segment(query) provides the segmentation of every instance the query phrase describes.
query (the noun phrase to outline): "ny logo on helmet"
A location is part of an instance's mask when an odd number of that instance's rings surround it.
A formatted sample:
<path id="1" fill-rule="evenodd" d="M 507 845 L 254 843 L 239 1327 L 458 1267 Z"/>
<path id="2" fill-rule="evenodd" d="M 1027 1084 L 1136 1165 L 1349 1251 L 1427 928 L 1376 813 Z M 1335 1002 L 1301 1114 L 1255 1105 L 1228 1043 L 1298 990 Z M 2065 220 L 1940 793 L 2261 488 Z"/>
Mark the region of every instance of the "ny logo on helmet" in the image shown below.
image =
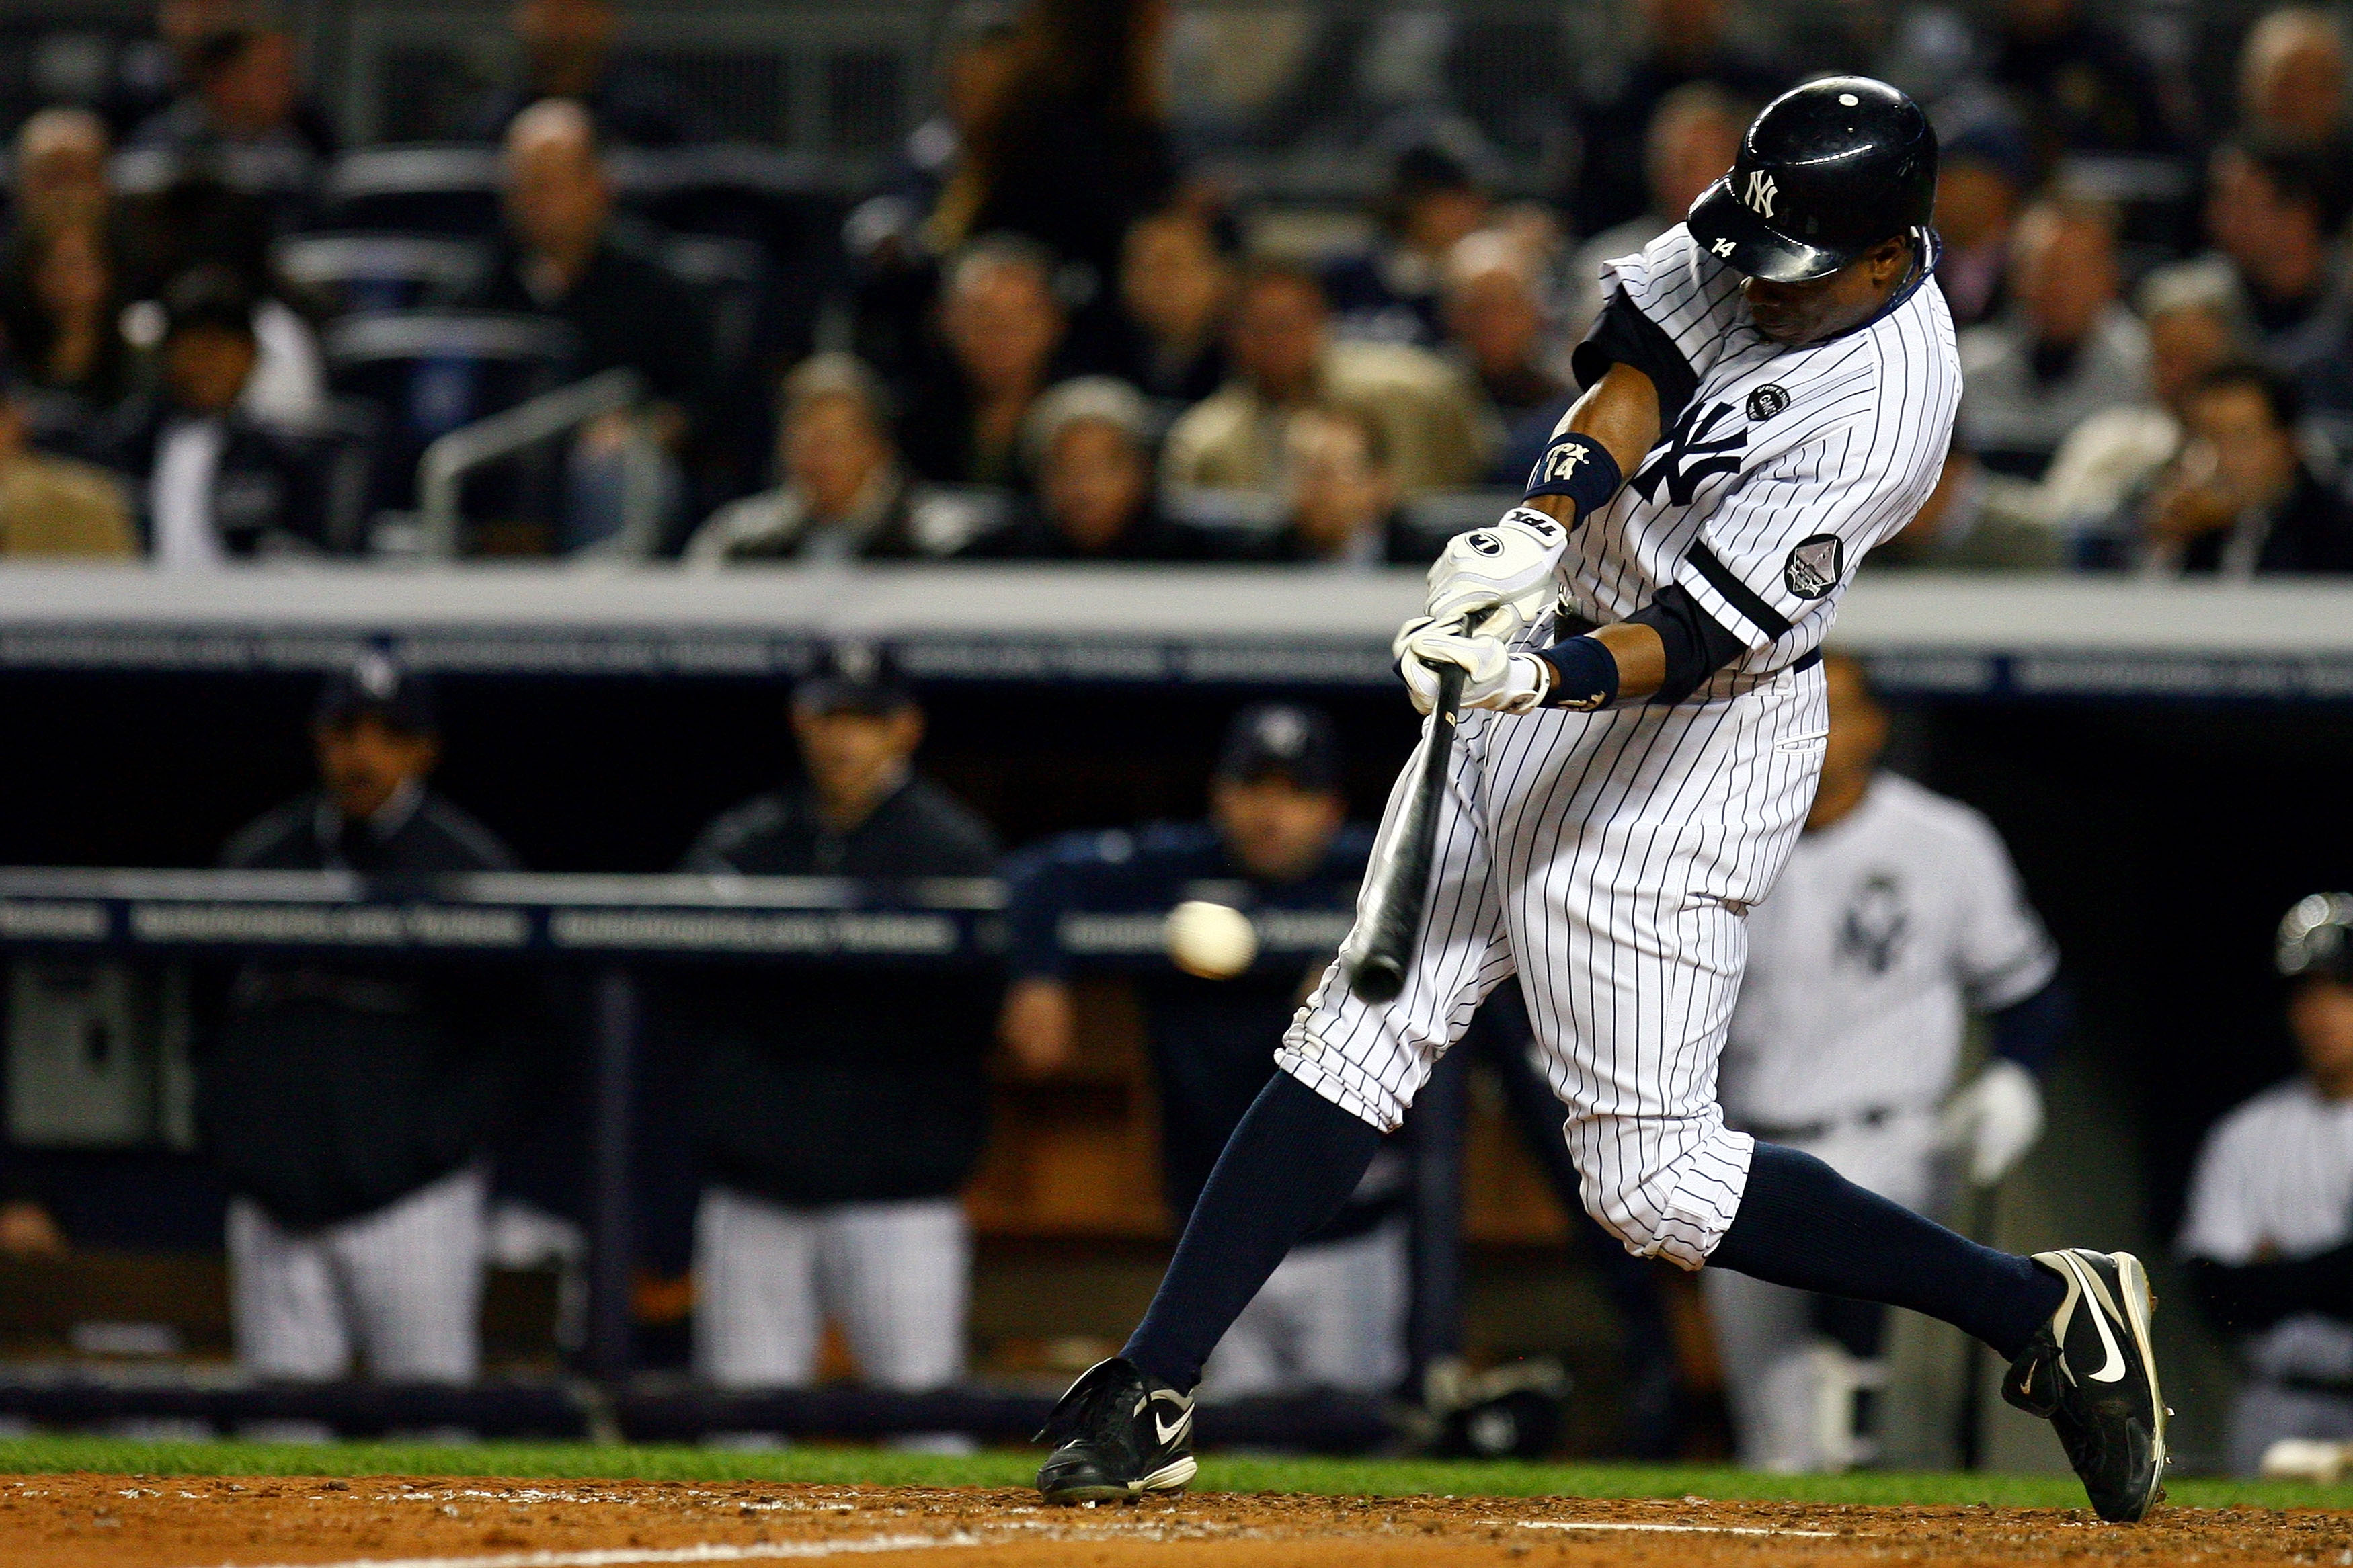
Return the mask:
<path id="1" fill-rule="evenodd" d="M 1777 180 L 1763 171 L 1752 171 L 1749 174 L 1746 192 L 1742 198 L 1744 203 L 1762 216 L 1768 219 L 1773 217 L 1778 191 Z"/>

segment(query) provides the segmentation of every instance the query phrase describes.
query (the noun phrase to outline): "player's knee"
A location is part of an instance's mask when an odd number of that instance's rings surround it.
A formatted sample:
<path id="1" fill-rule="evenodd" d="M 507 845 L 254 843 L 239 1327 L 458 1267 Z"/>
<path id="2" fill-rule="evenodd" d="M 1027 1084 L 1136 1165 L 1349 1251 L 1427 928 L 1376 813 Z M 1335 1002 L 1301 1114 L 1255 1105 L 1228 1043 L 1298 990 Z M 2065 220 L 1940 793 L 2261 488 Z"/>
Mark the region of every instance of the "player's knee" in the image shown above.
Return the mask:
<path id="1" fill-rule="evenodd" d="M 1731 1224 L 1746 1164 L 1746 1138 L 1724 1129 L 1719 1116 L 1673 1120 L 1601 1117 L 1570 1124 L 1569 1147 L 1582 1178 L 1582 1195 L 1588 1214 L 1635 1256 L 1662 1258 L 1689 1271 L 1700 1268 Z"/>

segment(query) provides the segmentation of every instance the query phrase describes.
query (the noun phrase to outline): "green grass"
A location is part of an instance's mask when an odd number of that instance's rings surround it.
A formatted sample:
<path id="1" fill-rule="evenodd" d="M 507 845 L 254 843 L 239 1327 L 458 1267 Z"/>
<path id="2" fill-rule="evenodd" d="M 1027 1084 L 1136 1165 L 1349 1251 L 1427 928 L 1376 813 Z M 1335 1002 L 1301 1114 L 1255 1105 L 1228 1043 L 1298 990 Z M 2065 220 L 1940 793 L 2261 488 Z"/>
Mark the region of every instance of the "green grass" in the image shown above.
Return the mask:
<path id="1" fill-rule="evenodd" d="M 404 1475 L 713 1481 L 756 1480 L 828 1484 L 1018 1487 L 1030 1481 L 1038 1456 L 1014 1449 L 949 1458 L 840 1447 L 749 1452 L 688 1447 L 600 1447 L 583 1445 L 437 1447 L 376 1444 L 298 1445 L 132 1441 L 66 1436 L 0 1441 L 0 1475 L 84 1471 L 132 1475 Z M 1203 1462 L 1203 1489 L 1356 1495 L 1651 1497 L 1883 1504 L 1989 1504 L 2017 1507 L 2081 1507 L 2084 1499 L 2071 1479 L 2042 1476 L 1862 1473 L 1839 1477 L 1773 1477 L 1715 1468 L 1278 1458 L 1213 1455 Z M 2353 1509 L 2353 1484 L 2325 1489 L 2297 1484 L 2186 1479 L 2170 1483 L 2171 1499 L 2180 1505 Z"/>

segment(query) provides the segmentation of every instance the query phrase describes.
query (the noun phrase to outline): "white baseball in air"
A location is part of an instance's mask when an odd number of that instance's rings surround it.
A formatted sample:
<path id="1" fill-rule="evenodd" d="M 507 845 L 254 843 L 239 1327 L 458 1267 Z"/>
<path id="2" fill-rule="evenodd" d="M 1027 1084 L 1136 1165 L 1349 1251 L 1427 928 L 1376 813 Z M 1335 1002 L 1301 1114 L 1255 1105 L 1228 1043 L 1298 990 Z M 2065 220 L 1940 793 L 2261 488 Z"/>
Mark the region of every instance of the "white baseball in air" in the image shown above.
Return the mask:
<path id="1" fill-rule="evenodd" d="M 1230 978 L 1249 969 L 1257 956 L 1258 937 L 1248 917 L 1231 907 L 1203 900 L 1190 900 L 1178 904 L 1166 918 L 1165 938 L 1169 958 L 1180 970 L 1201 978 L 1218 980 Z"/>

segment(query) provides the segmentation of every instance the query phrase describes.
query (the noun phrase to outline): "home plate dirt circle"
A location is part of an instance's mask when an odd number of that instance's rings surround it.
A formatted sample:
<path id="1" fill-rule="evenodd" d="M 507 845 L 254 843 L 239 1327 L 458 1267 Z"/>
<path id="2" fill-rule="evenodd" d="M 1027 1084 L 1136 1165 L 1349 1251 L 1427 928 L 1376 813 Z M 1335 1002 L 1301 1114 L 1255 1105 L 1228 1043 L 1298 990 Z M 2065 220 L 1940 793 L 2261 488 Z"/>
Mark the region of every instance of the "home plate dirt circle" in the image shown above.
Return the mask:
<path id="1" fill-rule="evenodd" d="M 2353 1514 L 2318 1510 L 2163 1509 L 2141 1527 L 2104 1526 L 2086 1511 L 1557 1499 L 1348 1498 L 1205 1492 L 1130 1507 L 1046 1509 L 1029 1491 L 709 1483 L 497 1481 L 438 1479 L 207 1479 L 72 1475 L 0 1478 L 0 1563 L 20 1568 L 619 1568 L 633 1564 L 750 1563 L 853 1558 L 861 1563 L 994 1568 L 1074 1564 L 1163 1568 L 1398 1568 L 1426 1564 L 1638 1564 L 1647 1568 L 1873 1564 L 2332 1564 L 2353 1565 Z"/>

